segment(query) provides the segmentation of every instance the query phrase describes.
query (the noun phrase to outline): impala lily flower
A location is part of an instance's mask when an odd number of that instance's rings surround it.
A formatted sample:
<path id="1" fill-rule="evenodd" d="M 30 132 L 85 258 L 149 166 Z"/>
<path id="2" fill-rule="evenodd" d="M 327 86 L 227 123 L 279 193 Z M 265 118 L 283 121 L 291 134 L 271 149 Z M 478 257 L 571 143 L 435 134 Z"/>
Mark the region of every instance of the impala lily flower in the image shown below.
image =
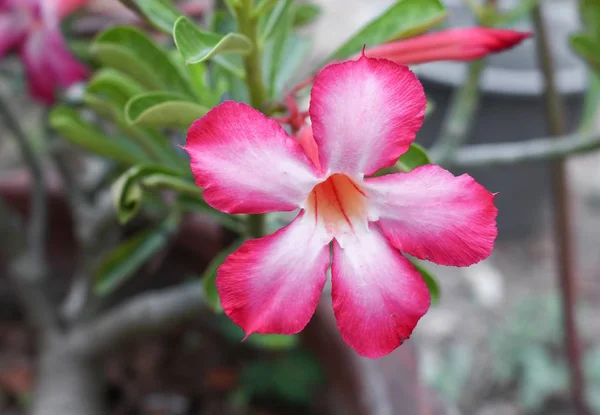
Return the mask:
<path id="1" fill-rule="evenodd" d="M 49 104 L 54 101 L 57 87 L 65 88 L 85 78 L 88 73 L 87 69 L 72 56 L 60 31 L 59 20 L 85 2 L 81 0 L 0 0 L 0 58 L 13 49 L 18 49 L 25 66 L 30 92 L 33 97 L 45 103 Z"/>
<path id="2" fill-rule="evenodd" d="M 253 214 L 300 209 L 298 216 L 287 226 L 268 236 L 248 241 L 226 259 L 218 271 L 217 286 L 225 313 L 249 335 L 253 332 L 295 334 L 305 327 L 315 310 L 326 280 L 326 271 L 331 264 L 333 309 L 344 340 L 361 355 L 376 358 L 389 353 L 407 339 L 430 305 L 429 292 L 420 274 L 402 252 L 443 265 L 467 266 L 490 256 L 497 232 L 493 196 L 468 175 L 456 176 L 436 165 L 422 166 L 410 172 L 368 178 L 381 168 L 391 166 L 408 149 L 423 121 L 426 102 L 422 85 L 408 68 L 383 59 L 362 58 L 330 65 L 317 74 L 311 94 L 310 114 L 314 134 L 303 134 L 300 142 L 288 135 L 278 123 L 243 103 L 224 102 L 190 126 L 185 147 L 191 158 L 191 168 L 208 204 L 222 212 Z"/>
<path id="3" fill-rule="evenodd" d="M 481 58 L 489 54 L 509 49 L 525 39 L 530 37 L 532 33 L 484 27 L 470 27 L 445 30 L 379 45 L 366 49 L 367 56 L 378 58 L 386 58 L 398 63 L 408 65 L 436 61 L 467 61 Z"/>

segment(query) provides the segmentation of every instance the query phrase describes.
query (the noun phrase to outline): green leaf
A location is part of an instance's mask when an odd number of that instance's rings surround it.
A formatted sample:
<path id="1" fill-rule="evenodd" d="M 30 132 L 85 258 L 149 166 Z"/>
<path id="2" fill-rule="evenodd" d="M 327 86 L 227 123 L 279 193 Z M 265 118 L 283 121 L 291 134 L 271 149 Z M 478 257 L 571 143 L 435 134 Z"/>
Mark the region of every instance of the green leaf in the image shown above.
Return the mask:
<path id="1" fill-rule="evenodd" d="M 369 23 L 334 52 L 326 61 L 347 58 L 360 51 L 365 44 L 369 47 L 383 43 L 416 35 L 424 32 L 441 22 L 446 17 L 446 10 L 441 0 L 399 0 L 378 17 Z"/>
<path id="2" fill-rule="evenodd" d="M 298 345 L 298 336 L 296 335 L 259 334 L 256 333 L 251 335 L 244 341 L 245 335 L 244 331 L 238 326 L 231 321 L 228 317 L 223 314 L 216 315 L 216 327 L 222 335 L 232 343 L 239 343 L 242 341 L 252 347 L 263 350 L 280 350 L 291 349 Z"/>
<path id="3" fill-rule="evenodd" d="M 424 148 L 417 144 L 413 142 L 407 152 L 400 156 L 396 164 L 396 166 L 402 170 L 402 171 L 407 172 L 421 165 L 432 164 Z"/>
<path id="4" fill-rule="evenodd" d="M 579 54 L 596 70 L 600 70 L 600 42 L 596 40 L 590 36 L 586 34 L 577 34 L 571 36 L 569 40 L 571 45 L 575 51 Z"/>
<path id="5" fill-rule="evenodd" d="M 186 64 L 192 64 L 202 62 L 217 55 L 228 53 L 247 54 L 251 52 L 253 47 L 252 43 L 246 36 L 236 33 L 231 33 L 224 35 L 203 31 L 196 26 L 191 20 L 183 16 L 176 21 L 173 33 L 174 39 L 178 49 L 185 60 Z"/>
<path id="6" fill-rule="evenodd" d="M 259 28 L 260 34 L 260 40 L 261 44 L 265 42 L 271 38 L 277 27 L 281 26 L 283 22 L 287 27 L 291 27 L 292 19 L 287 23 L 284 21 L 286 20 L 292 5 L 292 0 L 280 0 L 264 22 L 266 23 Z"/>
<path id="7" fill-rule="evenodd" d="M 130 76 L 150 90 L 165 90 L 189 95 L 190 87 L 189 80 L 184 79 L 176 66 L 170 59 L 166 52 L 159 47 L 143 32 L 137 28 L 126 26 L 119 26 L 108 29 L 98 36 L 91 47 L 91 54 L 104 65 L 118 70 Z"/>
<path id="8" fill-rule="evenodd" d="M 51 111 L 49 119 L 50 126 L 57 131 L 66 139 L 72 143 L 100 156 L 128 165 L 146 162 L 148 160 L 142 152 L 124 142 L 107 137 L 94 126 L 81 118 L 75 110 L 65 106 L 57 106 Z"/>
<path id="9" fill-rule="evenodd" d="M 187 129 L 193 122 L 205 114 L 208 109 L 179 95 L 166 92 L 157 91 L 139 94 L 130 99 L 125 108 L 125 116 L 128 123 L 133 124 L 154 127 L 171 127 Z"/>
<path id="10" fill-rule="evenodd" d="M 213 258 L 207 266 L 202 276 L 202 281 L 207 302 L 211 309 L 217 313 L 222 313 L 223 311 L 221 306 L 216 284 L 217 271 L 224 261 L 226 257 L 237 249 L 244 242 L 240 240 L 235 242 L 227 248 L 223 250 Z"/>
<path id="11" fill-rule="evenodd" d="M 114 204 L 117 211 L 117 216 L 121 224 L 126 223 L 134 217 L 139 211 L 142 205 L 144 193 L 145 189 L 168 188 L 184 193 L 201 197 L 201 190 L 179 170 L 159 165 L 150 165 L 146 164 L 133 166 L 121 175 L 113 185 L 111 190 Z"/>
<path id="12" fill-rule="evenodd" d="M 298 64 L 298 58 L 302 58 L 302 51 L 297 49 L 298 55 L 291 55 L 294 47 L 301 48 L 307 44 L 302 42 L 303 40 L 294 34 L 292 28 L 295 10 L 293 4 L 290 0 L 286 0 L 280 2 L 271 13 L 266 24 L 265 32 L 262 36 L 264 44 L 263 57 L 262 61 L 264 69 L 263 79 L 268 88 L 269 96 L 274 99 L 279 98 L 285 85 L 280 87 L 281 82 L 278 78 L 280 71 L 285 70 L 288 77 L 292 75 Z"/>
<path id="13" fill-rule="evenodd" d="M 126 104 L 132 96 L 142 93 L 144 89 L 135 79 L 118 71 L 111 68 L 102 68 L 96 72 L 89 82 L 86 89 L 86 93 L 92 94 L 116 106 L 122 112 Z"/>
<path id="14" fill-rule="evenodd" d="M 581 11 L 580 15 L 584 23 L 586 32 L 590 34 L 591 37 L 597 40 L 600 40 L 600 2 L 597 0 L 580 0 L 580 7 Z"/>
<path id="15" fill-rule="evenodd" d="M 182 164 L 182 158 L 178 156 L 170 145 L 167 137 L 157 131 L 132 125 L 125 120 L 125 106 L 132 96 L 142 93 L 144 89 L 131 77 L 111 68 L 104 68 L 97 72 L 90 82 L 84 94 L 84 102 L 90 107 L 103 116 L 112 120 L 126 136 L 125 141 L 134 142 L 136 146 L 144 150 L 148 156 L 149 160 L 161 161 L 174 166 Z"/>
<path id="16" fill-rule="evenodd" d="M 410 260 L 415 267 L 419 272 L 424 280 L 428 288 L 430 295 L 432 305 L 435 305 L 439 303 L 440 292 L 440 288 L 437 280 L 434 275 L 421 264 L 418 260 L 411 258 Z"/>
<path id="17" fill-rule="evenodd" d="M 256 5 L 253 14 L 254 17 L 259 17 L 270 10 L 272 8 L 281 0 L 259 0 Z"/>
<path id="18" fill-rule="evenodd" d="M 598 105 L 600 102 L 600 74 L 598 71 L 588 70 L 588 89 L 586 93 L 582 118 L 579 127 L 579 131 L 586 132 L 592 129 L 597 121 Z"/>
<path id="19" fill-rule="evenodd" d="M 242 369 L 240 381 L 240 387 L 248 395 L 252 397 L 275 397 L 296 404 L 309 404 L 312 400 L 313 395 L 316 390 L 324 381 L 324 376 L 318 363 L 312 355 L 304 351 L 294 351 L 276 359 L 266 360 L 254 360 Z"/>
<path id="20" fill-rule="evenodd" d="M 277 98 L 282 96 L 290 85 L 290 81 L 295 74 L 300 65 L 305 62 L 306 57 L 310 51 L 311 43 L 308 39 L 303 38 L 294 34 L 287 37 L 283 47 L 283 52 L 280 59 L 280 62 L 275 69 L 271 82 L 270 89 L 272 98 Z"/>
<path id="21" fill-rule="evenodd" d="M 296 11 L 293 24 L 295 26 L 301 26 L 309 24 L 313 22 L 319 16 L 321 12 L 321 8 L 317 5 L 310 3 L 301 3 L 296 5 Z"/>
<path id="22" fill-rule="evenodd" d="M 139 232 L 131 238 L 118 245 L 103 258 L 95 275 L 94 282 L 94 292 L 98 295 L 103 296 L 112 292 L 119 286 L 129 278 L 133 276 L 146 262 L 157 254 L 167 243 L 170 237 L 176 229 L 179 223 L 179 215 L 173 214 L 157 227 Z"/>
<path id="23" fill-rule="evenodd" d="M 175 7 L 171 0 L 128 0 L 124 3 L 127 5 L 132 5 L 134 10 L 140 14 L 156 28 L 167 34 L 171 35 L 175 21 L 181 14 Z"/>

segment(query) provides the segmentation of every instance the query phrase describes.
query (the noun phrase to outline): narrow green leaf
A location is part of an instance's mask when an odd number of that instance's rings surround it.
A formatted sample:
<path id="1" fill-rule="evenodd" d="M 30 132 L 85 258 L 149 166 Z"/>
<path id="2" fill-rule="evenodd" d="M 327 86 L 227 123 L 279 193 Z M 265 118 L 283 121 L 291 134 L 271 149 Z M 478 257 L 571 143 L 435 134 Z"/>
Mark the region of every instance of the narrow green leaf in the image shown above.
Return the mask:
<path id="1" fill-rule="evenodd" d="M 254 10 L 253 14 L 255 17 L 259 17 L 270 10 L 272 8 L 281 0 L 259 0 Z"/>
<path id="2" fill-rule="evenodd" d="M 262 27 L 260 31 L 260 35 L 261 43 L 265 42 L 271 38 L 277 27 L 281 25 L 283 20 L 285 20 L 288 13 L 292 5 L 292 0 L 280 0 L 265 21 L 264 27 Z M 292 20 L 290 20 L 289 23 L 290 24 L 283 22 L 291 27 Z"/>
<path id="3" fill-rule="evenodd" d="M 124 282 L 131 277 L 150 259 L 167 244 L 168 240 L 179 224 L 179 216 L 173 214 L 158 226 L 138 233 L 131 238 L 118 245 L 103 258 L 95 275 L 94 282 L 94 291 L 97 295 L 104 296 L 111 293 Z"/>
<path id="4" fill-rule="evenodd" d="M 301 3 L 296 5 L 296 10 L 293 25 L 297 27 L 306 25 L 311 23 L 318 18 L 321 12 L 321 8 L 317 5 L 310 3 Z"/>
<path id="5" fill-rule="evenodd" d="M 160 161 L 175 166 L 181 165 L 182 160 L 169 144 L 168 138 L 155 130 L 132 125 L 127 122 L 125 116 L 125 107 L 130 98 L 145 91 L 136 81 L 129 76 L 111 68 L 104 68 L 97 72 L 90 82 L 84 94 L 84 102 L 90 107 L 103 116 L 111 119 L 124 134 L 126 142 L 134 142 L 136 146 L 144 150 L 148 156 L 148 160 Z"/>
<path id="6" fill-rule="evenodd" d="M 577 34 L 571 36 L 569 40 L 571 45 L 575 51 L 579 54 L 596 70 L 600 70 L 600 41 L 596 40 L 589 35 L 585 34 Z"/>
<path id="7" fill-rule="evenodd" d="M 217 313 L 222 313 L 223 311 L 220 302 L 219 296 L 216 285 L 217 270 L 222 264 L 227 256 L 239 248 L 239 247 L 243 242 L 243 240 L 238 240 L 215 256 L 207 266 L 202 276 L 202 281 L 207 302 L 211 309 Z"/>
<path id="8" fill-rule="evenodd" d="M 600 75 L 598 71 L 588 70 L 588 89 L 586 93 L 582 118 L 579 126 L 579 130 L 584 132 L 589 131 L 593 128 L 597 121 L 598 107 L 600 100 Z"/>
<path id="9" fill-rule="evenodd" d="M 130 99 L 125 108 L 125 116 L 128 123 L 133 124 L 154 127 L 171 127 L 187 129 L 196 120 L 205 114 L 208 109 L 179 95 L 166 92 L 156 91 L 143 93 L 135 96 Z"/>
<path id="10" fill-rule="evenodd" d="M 121 175 L 114 183 L 111 190 L 114 204 L 117 212 L 117 216 L 121 224 L 126 223 L 134 217 L 139 211 L 142 205 L 143 201 L 144 192 L 146 188 L 170 188 L 177 191 L 195 195 L 201 198 L 201 190 L 190 180 L 186 179 L 182 172 L 171 168 L 159 165 L 150 165 L 146 164 L 133 166 Z"/>
<path id="11" fill-rule="evenodd" d="M 166 52 L 159 47 L 143 32 L 137 28 L 126 26 L 119 26 L 108 29 L 98 36 L 91 47 L 91 54 L 104 65 L 118 70 L 132 77 L 147 88 L 151 90 L 165 90 L 189 95 L 190 85 L 189 80 L 183 79 L 182 74 L 170 59 Z"/>
<path id="12" fill-rule="evenodd" d="M 81 118 L 75 110 L 65 106 L 57 106 L 51 111 L 49 120 L 50 126 L 61 134 L 66 139 L 72 143 L 100 156 L 128 165 L 146 162 L 148 160 L 143 153 L 136 151 L 130 146 L 121 141 L 110 138 L 105 135 L 94 126 Z"/>
<path id="13" fill-rule="evenodd" d="M 181 14 L 173 4 L 171 0 L 127 0 L 135 5 L 134 10 L 139 12 L 149 22 L 156 28 L 171 36 L 175 21 Z"/>
<path id="14" fill-rule="evenodd" d="M 114 69 L 110 68 L 102 68 L 95 73 L 87 85 L 86 92 L 94 95 L 116 105 L 122 111 L 131 97 L 144 92 L 144 88 L 133 78 Z"/>
<path id="15" fill-rule="evenodd" d="M 302 63 L 305 62 L 306 57 L 310 51 L 311 43 L 308 39 L 298 36 L 293 33 L 288 36 L 284 45 L 279 65 L 277 66 L 270 85 L 271 97 L 274 98 L 282 97 L 289 85 L 291 80 Z"/>
<path id="16" fill-rule="evenodd" d="M 185 60 L 187 64 L 199 63 L 211 58 L 219 54 L 231 53 L 244 54 L 248 54 L 252 49 L 252 43 L 246 36 L 235 33 L 231 33 L 224 35 L 202 31 L 191 20 L 183 16 L 176 21 L 173 33 L 174 39 L 178 49 Z"/>
<path id="17" fill-rule="evenodd" d="M 440 293 L 440 288 L 436 278 L 432 273 L 428 270 L 417 260 L 411 258 L 410 260 L 421 275 L 428 288 L 430 295 L 432 305 L 435 305 L 439 303 Z"/>
<path id="18" fill-rule="evenodd" d="M 369 23 L 334 52 L 326 61 L 345 58 L 359 52 L 365 43 L 368 47 L 391 41 L 416 35 L 424 32 L 441 22 L 446 17 L 446 10 L 441 0 L 399 0 L 378 17 Z"/>
<path id="19" fill-rule="evenodd" d="M 422 165 L 431 164 L 430 160 L 425 149 L 419 145 L 413 142 L 407 152 L 400 156 L 396 164 L 396 166 L 402 170 L 402 171 L 407 172 L 417 167 Z"/>

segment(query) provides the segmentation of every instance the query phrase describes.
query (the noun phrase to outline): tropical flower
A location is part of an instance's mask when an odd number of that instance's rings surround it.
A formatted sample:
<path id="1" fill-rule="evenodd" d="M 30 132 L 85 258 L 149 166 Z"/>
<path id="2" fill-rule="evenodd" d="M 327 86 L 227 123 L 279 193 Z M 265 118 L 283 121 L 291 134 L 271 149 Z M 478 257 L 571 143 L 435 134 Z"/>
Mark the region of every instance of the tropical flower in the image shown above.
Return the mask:
<path id="1" fill-rule="evenodd" d="M 377 58 L 386 58 L 398 63 L 408 65 L 436 61 L 467 61 L 481 58 L 491 53 L 499 52 L 513 47 L 525 39 L 531 37 L 531 33 L 502 29 L 483 27 L 470 27 L 445 30 L 374 46 L 366 50 L 367 56 Z"/>
<path id="2" fill-rule="evenodd" d="M 88 73 L 87 69 L 72 56 L 61 33 L 59 23 L 62 18 L 85 2 L 81 0 L 0 0 L 0 58 L 13 49 L 18 49 L 25 66 L 30 93 L 35 98 L 47 104 L 54 102 L 57 87 L 65 88 L 85 78 Z"/>
<path id="3" fill-rule="evenodd" d="M 490 256 L 497 233 L 493 195 L 467 175 L 457 177 L 436 165 L 421 166 L 409 172 L 370 177 L 382 168 L 392 166 L 409 147 L 423 121 L 426 102 L 422 85 L 408 68 L 384 59 L 367 58 L 363 55 L 360 59 L 326 66 L 315 78 L 309 111 L 314 134 L 301 134 L 301 140 L 294 139 L 274 120 L 245 104 L 227 101 L 213 109 L 189 128 L 186 148 L 191 158 L 191 169 L 207 203 L 216 209 L 231 214 L 255 214 L 300 209 L 298 216 L 287 226 L 268 236 L 248 241 L 226 259 L 218 271 L 217 286 L 224 312 L 249 335 L 253 333 L 298 333 L 305 327 L 315 310 L 326 280 L 326 271 L 331 265 L 333 309 L 343 339 L 362 356 L 376 358 L 389 353 L 407 339 L 430 305 L 429 292 L 420 274 L 402 252 L 443 265 L 468 266 Z"/>

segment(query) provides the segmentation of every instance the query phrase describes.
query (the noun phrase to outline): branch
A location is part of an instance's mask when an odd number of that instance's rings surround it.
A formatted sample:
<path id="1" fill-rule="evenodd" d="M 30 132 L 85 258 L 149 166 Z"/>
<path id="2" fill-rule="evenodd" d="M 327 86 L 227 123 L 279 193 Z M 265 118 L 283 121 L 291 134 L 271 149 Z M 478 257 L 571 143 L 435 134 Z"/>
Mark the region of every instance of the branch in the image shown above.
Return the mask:
<path id="1" fill-rule="evenodd" d="M 24 231 L 25 227 L 23 223 L 23 218 L 6 204 L 3 199 L 0 199 L 0 236 L 0 249 L 7 259 L 11 260 L 26 248 L 26 241 L 24 237 Z"/>
<path id="2" fill-rule="evenodd" d="M 82 174 L 81 168 L 73 162 L 79 160 L 78 154 L 69 146 L 65 143 L 60 141 L 53 141 L 50 150 L 53 159 L 64 186 L 72 217 L 74 230 L 80 251 L 76 267 L 74 280 L 61 308 L 61 312 L 66 320 L 72 321 L 82 316 L 91 294 L 91 281 L 94 267 L 105 244 L 111 223 L 116 227 L 115 212 L 110 201 L 110 195 L 104 193 L 99 196 L 109 196 L 100 199 L 98 203 L 93 203 L 84 190 L 80 178 Z M 116 232 L 113 239 L 117 238 Z"/>
<path id="3" fill-rule="evenodd" d="M 162 332 L 205 309 L 205 301 L 201 281 L 189 282 L 177 286 L 136 296 L 85 326 L 74 329 L 69 340 L 69 346 L 79 353 L 87 355 L 97 355 L 108 351 L 126 340 L 146 334 L 153 334 Z"/>
<path id="4" fill-rule="evenodd" d="M 43 172 L 41 162 L 35 153 L 29 141 L 4 98 L 0 94 L 0 114 L 5 124 L 11 131 L 19 148 L 23 161 L 26 165 L 31 176 L 32 183 L 31 200 L 31 212 L 27 231 L 28 245 L 32 259 L 38 263 L 41 268 L 45 269 L 45 249 L 47 226 L 46 190 L 43 178 Z M 42 278 L 41 272 L 37 278 Z"/>
<path id="5" fill-rule="evenodd" d="M 434 162 L 450 166 L 466 167 L 467 168 L 498 165 L 505 165 L 521 163 L 563 159 L 570 155 L 600 149 L 600 132 L 586 132 L 567 135 L 560 137 L 546 137 L 513 143 L 486 144 L 472 145 L 465 146 L 458 150 L 450 160 L 443 162 L 433 156 Z"/>
<path id="6" fill-rule="evenodd" d="M 575 260 L 573 252 L 573 244 L 571 220 L 572 216 L 570 209 L 567 175 L 564 162 L 560 160 L 550 166 L 552 183 L 555 225 L 555 243 L 558 250 L 557 254 L 558 264 L 560 293 L 562 298 L 564 334 L 564 338 L 568 361 L 571 381 L 570 386 L 575 412 L 579 415 L 591 414 L 586 401 L 586 387 L 581 358 L 581 342 L 575 317 L 577 303 L 575 287 Z M 551 134 L 555 136 L 561 136 L 565 130 L 564 107 L 555 80 L 555 68 L 546 24 L 540 5 L 536 4 L 532 11 L 533 22 L 536 30 L 536 42 L 539 64 L 543 73 L 545 84 L 545 97 L 547 121 Z"/>
<path id="7" fill-rule="evenodd" d="M 54 306 L 45 289 L 44 284 L 48 268 L 46 260 L 47 207 L 46 202 L 46 192 L 41 161 L 35 153 L 30 143 L 3 97 L 0 94 L 0 114 L 6 126 L 10 129 L 31 176 L 32 186 L 30 199 L 31 211 L 27 227 L 25 249 L 18 252 L 14 248 L 8 250 L 13 256 L 8 265 L 10 275 L 29 315 L 33 322 L 46 334 L 55 332 L 59 329 L 59 325 Z M 15 244 L 22 236 L 15 236 Z M 7 238 L 3 233 L 1 238 Z"/>

